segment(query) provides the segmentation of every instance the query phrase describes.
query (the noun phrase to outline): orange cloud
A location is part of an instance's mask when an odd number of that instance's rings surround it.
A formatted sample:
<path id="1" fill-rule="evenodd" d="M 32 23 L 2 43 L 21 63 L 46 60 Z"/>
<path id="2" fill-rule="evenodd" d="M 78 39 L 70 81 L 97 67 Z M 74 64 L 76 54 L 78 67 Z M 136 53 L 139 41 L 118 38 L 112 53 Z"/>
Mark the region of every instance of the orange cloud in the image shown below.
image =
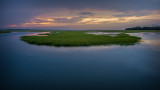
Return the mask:
<path id="1" fill-rule="evenodd" d="M 17 25 L 9 25 L 6 27 L 17 27 Z"/>
<path id="2" fill-rule="evenodd" d="M 141 24 L 142 22 L 143 24 L 143 20 L 160 20 L 160 13 L 157 11 L 135 11 L 123 12 L 107 10 L 78 10 L 72 11 L 66 10 L 62 11 L 61 11 L 53 13 L 48 13 L 41 15 L 37 16 L 26 22 L 19 25 L 10 25 L 7 27 L 62 27 L 68 26 L 66 27 L 78 27 L 87 28 L 87 24 L 89 28 L 95 25 L 102 27 L 102 25 L 105 29 L 105 26 L 110 25 L 114 23 L 114 24 L 116 23 L 117 25 L 123 23 L 127 25 L 129 23 L 135 21 L 142 20 Z M 149 22 L 148 22 L 149 24 L 151 23 Z M 145 21 L 144 23 L 146 23 Z M 83 27 L 84 26 L 86 27 Z"/>

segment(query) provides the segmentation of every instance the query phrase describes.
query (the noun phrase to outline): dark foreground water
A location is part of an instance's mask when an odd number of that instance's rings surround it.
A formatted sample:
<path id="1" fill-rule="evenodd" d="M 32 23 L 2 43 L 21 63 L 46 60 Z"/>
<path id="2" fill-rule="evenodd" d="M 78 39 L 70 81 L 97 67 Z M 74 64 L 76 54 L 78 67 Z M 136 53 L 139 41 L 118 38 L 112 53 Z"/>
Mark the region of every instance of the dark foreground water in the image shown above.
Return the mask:
<path id="1" fill-rule="evenodd" d="M 137 35 L 142 37 L 143 41 L 139 44 L 132 46 L 104 46 L 82 47 L 59 47 L 39 46 L 28 44 L 25 42 L 21 41 L 19 37 L 30 33 L 22 32 L 17 33 L 10 33 L 0 34 L 0 86 L 1 90 L 7 90 L 5 89 L 14 90 L 160 90 L 160 33 L 138 33 L 132 35 Z"/>

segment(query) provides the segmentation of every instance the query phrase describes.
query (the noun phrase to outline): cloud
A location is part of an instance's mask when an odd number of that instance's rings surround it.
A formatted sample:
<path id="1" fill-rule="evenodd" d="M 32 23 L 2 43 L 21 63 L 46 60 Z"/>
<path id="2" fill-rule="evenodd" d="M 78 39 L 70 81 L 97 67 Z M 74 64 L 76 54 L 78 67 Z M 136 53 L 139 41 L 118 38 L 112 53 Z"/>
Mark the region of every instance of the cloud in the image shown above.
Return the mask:
<path id="1" fill-rule="evenodd" d="M 124 17 L 135 16 L 139 17 L 137 16 L 145 16 L 153 14 L 160 14 L 160 11 L 156 10 L 158 11 L 148 10 L 142 10 L 138 11 L 128 11 L 121 13 L 119 13 L 112 16 L 119 17 Z"/>
<path id="2" fill-rule="evenodd" d="M 1 15 L 0 18 L 1 22 L 0 23 L 0 27 L 10 25 L 10 27 L 19 27 L 17 26 L 26 27 L 48 27 L 63 27 L 67 26 L 69 27 L 73 27 L 73 25 L 78 26 L 82 28 L 87 28 L 87 27 L 86 25 L 85 27 L 81 26 L 86 24 L 87 23 L 91 23 L 89 24 L 93 26 L 88 26 L 88 27 L 92 28 L 92 27 L 96 28 L 107 28 L 104 26 L 113 27 L 114 29 L 114 25 L 108 26 L 110 22 L 113 22 L 119 24 L 126 24 L 126 27 L 131 22 L 138 20 L 142 21 L 141 24 L 142 25 L 147 22 L 143 22 L 146 21 L 143 19 L 150 19 L 151 21 L 146 23 L 151 24 L 152 23 L 157 24 L 159 15 L 152 17 L 140 17 L 143 16 L 148 16 L 151 14 L 155 14 L 159 12 L 153 12 L 155 11 L 159 11 L 160 13 L 160 0 L 0 0 L 0 11 Z M 100 26 L 94 26 L 95 24 Z"/>
<path id="3" fill-rule="evenodd" d="M 91 16 L 95 15 L 95 13 L 89 12 L 81 12 L 77 15 L 87 15 Z"/>
<path id="4" fill-rule="evenodd" d="M 82 20 L 84 18 L 82 17 L 73 17 L 69 18 L 54 18 L 55 21 L 53 22 L 58 23 L 77 23 L 77 22 Z"/>
<path id="5" fill-rule="evenodd" d="M 49 18 L 48 19 L 38 18 L 34 18 L 36 19 L 31 19 L 30 22 L 38 23 L 47 22 L 54 22 L 54 20 Z"/>
<path id="6" fill-rule="evenodd" d="M 58 10 L 60 11 L 50 13 L 46 13 L 42 15 L 39 15 L 26 22 L 21 24 L 22 25 L 12 24 L 8 27 L 21 27 L 32 28 L 36 27 L 43 28 L 55 28 L 65 29 L 60 27 L 67 27 L 71 29 L 110 29 L 115 29 L 119 28 L 120 29 L 124 28 L 129 27 L 140 25 L 145 26 L 153 24 L 158 24 L 160 21 L 160 17 L 159 19 L 160 14 L 159 11 L 137 11 L 121 12 L 117 11 L 101 10 L 89 10 L 91 11 L 83 10 L 75 10 L 77 11 L 69 10 Z M 129 15 L 127 16 L 122 16 L 120 17 L 115 15 L 122 15 Z M 93 13 L 95 15 L 91 16 L 89 16 Z M 137 13 L 140 13 L 138 16 Z M 133 17 L 132 15 L 133 13 Z M 143 14 L 144 13 L 146 14 Z"/>
<path id="7" fill-rule="evenodd" d="M 123 11 L 126 10 L 132 10 L 149 9 L 160 9 L 159 5 L 160 3 L 160 1 L 158 0 L 32 0 L 33 4 L 34 2 L 35 7 L 46 8 L 64 8 L 73 9 L 71 10 L 76 9 L 83 9 L 87 8 L 92 9 L 90 8 L 97 9 L 110 9 Z"/>

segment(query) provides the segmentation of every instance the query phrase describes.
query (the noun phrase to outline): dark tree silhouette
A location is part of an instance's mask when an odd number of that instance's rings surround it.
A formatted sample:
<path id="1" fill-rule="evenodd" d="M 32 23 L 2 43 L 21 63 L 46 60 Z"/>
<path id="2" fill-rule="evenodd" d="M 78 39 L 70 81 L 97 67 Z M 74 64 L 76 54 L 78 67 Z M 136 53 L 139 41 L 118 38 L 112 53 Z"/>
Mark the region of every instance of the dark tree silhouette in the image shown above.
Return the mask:
<path id="1" fill-rule="evenodd" d="M 124 30 L 160 30 L 160 26 L 145 27 L 137 26 L 135 27 L 127 28 Z"/>

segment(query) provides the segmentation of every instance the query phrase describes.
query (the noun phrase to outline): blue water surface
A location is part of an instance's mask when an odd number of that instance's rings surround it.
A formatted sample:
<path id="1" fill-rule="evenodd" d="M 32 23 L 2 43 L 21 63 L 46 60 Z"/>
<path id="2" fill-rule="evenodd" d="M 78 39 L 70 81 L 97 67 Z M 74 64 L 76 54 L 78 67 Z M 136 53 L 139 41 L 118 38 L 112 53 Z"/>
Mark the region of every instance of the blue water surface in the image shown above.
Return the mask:
<path id="1" fill-rule="evenodd" d="M 135 45 L 129 46 L 120 46 L 116 45 L 110 46 L 101 46 L 79 47 L 64 47 L 44 46 L 40 46 L 29 44 L 20 40 L 21 36 L 34 33 L 35 32 L 16 32 L 12 33 L 8 33 L 0 34 L 0 62 L 1 74 L 0 76 L 1 90 L 7 90 L 5 89 L 12 90 L 160 90 L 160 33 L 135 33 L 131 35 L 137 35 L 143 38 L 141 42 Z"/>

